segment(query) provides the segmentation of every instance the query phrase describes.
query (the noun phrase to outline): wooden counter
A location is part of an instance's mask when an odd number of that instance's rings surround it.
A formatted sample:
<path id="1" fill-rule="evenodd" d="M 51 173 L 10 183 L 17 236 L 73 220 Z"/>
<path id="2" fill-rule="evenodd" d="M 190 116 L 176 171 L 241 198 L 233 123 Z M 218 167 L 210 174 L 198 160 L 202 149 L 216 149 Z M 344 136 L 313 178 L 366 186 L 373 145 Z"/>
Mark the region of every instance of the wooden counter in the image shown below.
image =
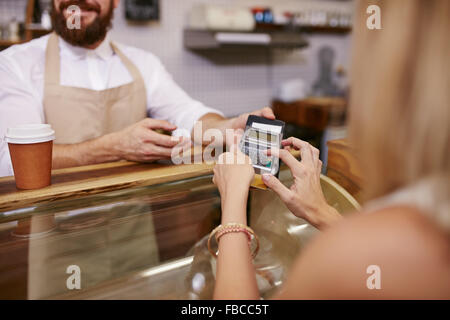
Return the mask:
<path id="1" fill-rule="evenodd" d="M 170 182 L 205 175 L 212 173 L 213 165 L 203 164 L 197 164 L 179 165 L 156 163 L 146 164 L 124 161 L 118 162 L 56 170 L 52 170 L 52 185 L 43 189 L 33 190 L 16 190 L 14 177 L 8 177 L 0 178 L 0 212 L 21 208 L 35 204 L 70 198 L 72 199 L 93 194 L 139 186 L 144 186 Z"/>

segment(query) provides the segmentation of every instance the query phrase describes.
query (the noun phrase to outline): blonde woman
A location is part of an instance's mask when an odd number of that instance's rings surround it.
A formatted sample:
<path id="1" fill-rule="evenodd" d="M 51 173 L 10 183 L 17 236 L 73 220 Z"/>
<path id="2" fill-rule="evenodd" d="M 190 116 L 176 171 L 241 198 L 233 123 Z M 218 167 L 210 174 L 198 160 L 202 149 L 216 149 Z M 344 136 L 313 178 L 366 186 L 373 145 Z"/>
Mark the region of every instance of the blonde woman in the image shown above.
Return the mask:
<path id="1" fill-rule="evenodd" d="M 359 153 L 366 181 L 365 190 L 369 200 L 360 213 L 344 219 L 325 202 L 319 183 L 320 163 L 318 151 L 305 142 L 292 138 L 283 141 L 284 147 L 300 149 L 302 161 L 297 161 L 289 152 L 281 151 L 279 156 L 290 168 L 294 177 L 294 185 L 289 190 L 274 177 L 266 177 L 265 182 L 286 204 L 293 213 L 323 230 L 298 258 L 282 288 L 275 298 L 280 299 L 450 299 L 450 159 L 449 155 L 450 119 L 450 43 L 447 38 L 450 28 L 450 0 L 414 0 L 378 1 L 382 15 L 382 30 L 368 30 L 366 26 L 366 8 L 372 3 L 360 2 L 357 11 L 361 16 L 354 26 L 354 56 L 352 68 L 352 88 L 350 129 L 354 144 Z M 214 299 L 258 299 L 259 295 L 246 232 L 241 227 L 237 232 L 229 232 L 220 237 Z M 222 225 L 233 223 L 246 224 L 246 204 L 249 186 L 254 174 L 251 164 L 220 164 L 215 167 L 214 183 L 218 186 L 222 201 Z M 368 290 L 366 283 L 368 275 L 366 271 L 369 265 L 377 265 L 381 271 L 381 290 Z"/>

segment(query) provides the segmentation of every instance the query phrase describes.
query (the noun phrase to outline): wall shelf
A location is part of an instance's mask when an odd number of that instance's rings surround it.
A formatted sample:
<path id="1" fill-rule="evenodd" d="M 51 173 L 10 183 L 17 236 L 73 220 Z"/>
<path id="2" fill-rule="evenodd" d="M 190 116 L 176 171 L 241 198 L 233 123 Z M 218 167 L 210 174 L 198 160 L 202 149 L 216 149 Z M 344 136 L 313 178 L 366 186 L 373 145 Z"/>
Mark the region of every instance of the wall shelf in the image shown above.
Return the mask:
<path id="1" fill-rule="evenodd" d="M 346 34 L 351 32 L 352 31 L 352 27 L 348 26 L 349 27 L 341 27 L 321 26 L 302 26 L 300 27 L 299 28 L 300 32 L 308 33 L 333 34 Z"/>
<path id="2" fill-rule="evenodd" d="M 248 32 L 230 31 L 216 31 L 204 30 L 184 29 L 184 47 L 190 50 L 220 50 L 227 49 L 276 48 L 299 49 L 309 46 L 307 40 L 303 37 L 301 33 L 296 32 L 276 31 L 267 30 L 267 31 Z"/>
<path id="3" fill-rule="evenodd" d="M 21 39 L 17 41 L 5 40 L 0 39 L 0 50 L 6 49 L 10 46 L 23 43 L 42 36 L 51 32 L 52 30 L 45 29 L 39 24 L 32 23 L 33 17 L 35 0 L 28 0 L 27 3 L 24 23 L 25 27 L 24 33 Z"/>

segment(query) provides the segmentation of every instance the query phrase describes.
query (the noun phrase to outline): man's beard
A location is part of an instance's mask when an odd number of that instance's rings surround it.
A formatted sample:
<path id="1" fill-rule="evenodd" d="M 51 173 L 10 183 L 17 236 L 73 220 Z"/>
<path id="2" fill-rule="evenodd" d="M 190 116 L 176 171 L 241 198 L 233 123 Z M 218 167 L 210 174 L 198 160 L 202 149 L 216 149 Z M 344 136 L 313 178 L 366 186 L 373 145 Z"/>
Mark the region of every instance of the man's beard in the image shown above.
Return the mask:
<path id="1" fill-rule="evenodd" d="M 100 16 L 100 7 L 94 4 L 88 3 L 85 1 L 69 0 L 61 3 L 59 7 L 59 12 L 56 10 L 54 2 L 52 0 L 52 7 L 51 16 L 53 28 L 57 34 L 67 42 L 75 46 L 85 47 L 96 43 L 103 40 L 106 36 L 107 31 L 111 28 L 113 15 L 113 0 L 110 1 L 110 6 L 109 10 L 105 16 Z M 89 25 L 85 26 L 81 25 L 81 29 L 69 29 L 67 26 L 67 20 L 62 11 L 72 5 L 75 5 L 86 10 L 92 10 L 97 12 L 97 17 Z"/>

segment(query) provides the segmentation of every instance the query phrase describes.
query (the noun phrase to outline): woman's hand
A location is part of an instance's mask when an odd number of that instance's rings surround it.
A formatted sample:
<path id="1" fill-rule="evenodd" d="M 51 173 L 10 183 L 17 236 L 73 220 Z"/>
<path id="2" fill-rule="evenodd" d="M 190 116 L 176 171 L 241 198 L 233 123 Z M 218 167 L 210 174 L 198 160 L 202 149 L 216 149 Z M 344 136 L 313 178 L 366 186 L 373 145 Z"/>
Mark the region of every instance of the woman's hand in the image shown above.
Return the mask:
<path id="1" fill-rule="evenodd" d="M 279 150 L 279 157 L 290 169 L 294 178 L 294 182 L 290 189 L 285 186 L 274 176 L 264 174 L 263 179 L 264 183 L 275 192 L 276 192 L 292 213 L 298 217 L 306 220 L 313 225 L 320 229 L 329 225 L 342 217 L 333 207 L 328 205 L 323 194 L 320 183 L 320 176 L 322 163 L 319 159 L 319 150 L 315 148 L 308 143 L 292 137 L 282 141 L 282 145 L 286 148 Z M 289 151 L 291 147 L 300 151 L 301 161 L 298 161 Z M 267 153 L 277 155 L 275 150 L 272 150 Z"/>
<path id="2" fill-rule="evenodd" d="M 259 299 L 259 294 L 256 280 L 255 269 L 253 263 L 247 237 L 243 232 L 231 232 L 221 237 L 218 246 L 218 251 L 216 281 L 214 288 L 214 299 Z M 220 155 L 218 162 L 214 169 L 214 175 L 213 182 L 217 185 L 221 195 L 222 209 L 222 215 L 221 224 L 224 225 L 231 223 L 247 224 L 246 217 L 247 200 L 249 191 L 249 187 L 253 179 L 254 171 L 250 159 L 239 151 L 236 145 L 233 145 L 230 152 Z"/>
<path id="3" fill-rule="evenodd" d="M 254 176 L 254 170 L 251 164 L 251 160 L 237 149 L 237 146 L 232 146 L 233 151 L 225 153 L 219 156 L 218 161 L 214 169 L 213 183 L 218 187 L 221 196 L 222 208 L 222 223 L 234 222 L 238 223 L 242 223 L 246 222 L 245 211 L 249 188 Z M 243 216 L 239 212 L 244 212 Z"/>
<path id="4" fill-rule="evenodd" d="M 247 192 L 254 176 L 254 170 L 251 164 L 251 160 L 245 155 L 235 148 L 234 151 L 224 153 L 219 156 L 218 161 L 214 169 L 214 173 L 213 182 L 218 188 L 222 197 L 226 197 L 234 190 L 241 192 Z"/>

